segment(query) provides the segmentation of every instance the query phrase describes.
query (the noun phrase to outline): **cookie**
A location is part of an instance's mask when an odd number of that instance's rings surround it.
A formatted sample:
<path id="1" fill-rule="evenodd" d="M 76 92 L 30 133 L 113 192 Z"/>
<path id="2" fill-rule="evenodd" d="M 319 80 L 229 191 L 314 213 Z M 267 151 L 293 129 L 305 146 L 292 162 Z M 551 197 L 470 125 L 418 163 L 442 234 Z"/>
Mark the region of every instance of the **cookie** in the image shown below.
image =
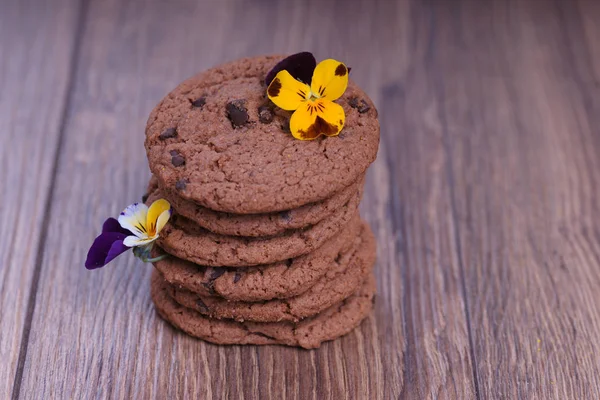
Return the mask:
<path id="1" fill-rule="evenodd" d="M 233 319 L 241 322 L 245 321 L 268 322 L 291 321 L 296 322 L 307 317 L 314 316 L 332 305 L 340 302 L 355 293 L 371 271 L 375 260 L 375 241 L 373 236 L 369 231 L 365 236 L 365 241 L 346 256 L 341 262 L 332 264 L 330 270 L 310 289 L 296 297 L 259 302 L 243 302 L 229 301 L 220 297 L 199 295 L 173 285 L 168 285 L 168 293 L 175 301 L 204 315 L 219 319 Z"/>
<path id="2" fill-rule="evenodd" d="M 295 209 L 273 213 L 253 214 L 234 214 L 215 211 L 183 199 L 173 190 L 159 189 L 157 179 L 153 177 L 150 182 L 148 189 L 150 203 L 159 198 L 164 198 L 169 201 L 177 213 L 196 223 L 202 227 L 214 233 L 225 235 L 254 237 L 279 235 L 289 230 L 303 228 L 317 223 L 330 216 L 337 211 L 357 192 L 359 188 L 364 186 L 364 176 L 361 176 L 358 181 L 327 199 L 320 202 L 308 204 Z"/>
<path id="3" fill-rule="evenodd" d="M 241 214 L 267 213 L 292 209 L 329 198 L 358 180 L 375 159 L 379 143 L 379 126 L 376 109 L 369 97 L 351 80 L 343 96 L 335 102 L 342 106 L 346 115 L 345 127 L 337 137 L 322 137 L 312 141 L 299 141 L 286 132 L 291 112 L 276 109 L 268 100 L 264 80 L 267 73 L 282 57 L 277 55 L 242 59 L 213 68 L 182 83 L 163 99 L 152 112 L 147 123 L 145 146 L 151 171 L 157 177 L 160 187 L 175 191 L 181 197 L 213 210 Z M 272 111 L 269 118 L 265 118 L 265 107 Z M 361 111 L 351 105 L 360 103 Z"/>
<path id="4" fill-rule="evenodd" d="M 174 213 L 172 218 L 162 231 L 157 242 L 160 247 L 170 254 L 197 264 L 208 266 L 224 266 L 237 267 L 269 264 L 307 254 L 321 246 L 324 242 L 336 234 L 356 215 L 362 194 L 362 187 L 351 199 L 334 214 L 318 223 L 307 228 L 289 231 L 281 235 L 264 238 L 250 238 L 215 234 L 204 229 L 192 222 Z"/>
<path id="5" fill-rule="evenodd" d="M 169 257 L 153 264 L 166 280 L 171 284 L 205 296 L 217 295 L 229 300 L 252 302 L 297 296 L 309 289 L 331 268 L 332 264 L 347 261 L 350 252 L 365 240 L 363 231 L 368 230 L 368 226 L 357 216 L 336 235 L 316 250 L 300 257 L 269 265 L 244 268 L 209 267 L 199 265 L 174 257 Z"/>
<path id="6" fill-rule="evenodd" d="M 250 344 L 259 345 L 276 344 L 308 348 L 318 348 L 322 342 L 333 340 L 350 332 L 368 315 L 372 308 L 375 291 L 375 280 L 373 275 L 369 275 L 366 281 L 356 294 L 333 306 L 314 317 L 305 319 L 297 323 L 285 322 L 268 323 L 250 322 L 242 323 L 230 320 L 218 320 L 205 317 L 198 313 L 177 303 L 168 295 L 166 284 L 157 271 L 152 274 L 151 293 L 154 304 L 159 315 L 174 326 L 190 335 L 215 344 Z"/>

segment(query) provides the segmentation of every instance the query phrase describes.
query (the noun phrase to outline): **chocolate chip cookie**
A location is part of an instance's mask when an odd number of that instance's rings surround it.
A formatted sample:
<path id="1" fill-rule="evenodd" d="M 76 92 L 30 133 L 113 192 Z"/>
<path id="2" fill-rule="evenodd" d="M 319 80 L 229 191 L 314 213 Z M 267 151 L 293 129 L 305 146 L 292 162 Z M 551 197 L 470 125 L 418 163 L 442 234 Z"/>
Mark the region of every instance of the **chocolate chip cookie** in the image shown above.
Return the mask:
<path id="1" fill-rule="evenodd" d="M 347 203 L 331 216 L 307 228 L 288 231 L 283 234 L 271 237 L 250 238 L 215 234 L 180 216 L 175 213 L 169 222 L 161 232 L 157 244 L 170 254 L 197 264 L 208 266 L 220 266 L 239 267 L 273 263 L 297 257 L 310 252 L 320 247 L 323 243 L 336 234 L 357 214 L 357 210 L 362 194 L 362 187 L 360 192 L 355 193 Z"/>
<path id="2" fill-rule="evenodd" d="M 348 258 L 348 254 L 361 245 L 365 240 L 366 231 L 370 228 L 357 216 L 336 235 L 314 251 L 302 256 L 273 264 L 262 266 L 243 268 L 211 267 L 201 266 L 172 256 L 153 264 L 168 282 L 175 286 L 180 287 L 204 296 L 217 295 L 229 300 L 252 302 L 293 297 L 305 292 L 319 280 L 330 269 L 333 264 L 345 262 Z"/>
<path id="3" fill-rule="evenodd" d="M 376 109 L 367 95 L 350 80 L 347 90 L 337 102 L 343 107 L 346 117 L 345 125 L 339 136 L 321 138 L 311 141 L 299 141 L 286 132 L 291 113 L 276 108 L 267 98 L 264 80 L 267 72 L 282 58 L 274 55 L 242 59 L 216 67 L 189 79 L 181 84 L 165 97 L 152 112 L 147 123 L 145 145 L 151 171 L 157 177 L 160 187 L 175 191 L 180 197 L 213 210 L 238 214 L 267 213 L 292 209 L 332 197 L 358 180 L 376 157 L 379 141 L 379 126 Z"/>
<path id="4" fill-rule="evenodd" d="M 200 295 L 173 285 L 167 285 L 169 295 L 177 302 L 206 316 L 219 319 L 233 319 L 241 322 L 245 321 L 268 322 L 291 321 L 296 322 L 307 317 L 313 316 L 334 304 L 338 303 L 355 293 L 371 271 L 375 260 L 375 239 L 369 230 L 364 233 L 364 241 L 345 256 L 340 262 L 332 264 L 329 270 L 314 286 L 298 296 L 285 299 L 278 299 L 261 302 L 248 302 L 230 301 L 220 297 Z"/>
<path id="5" fill-rule="evenodd" d="M 369 275 L 366 281 L 356 294 L 331 307 L 314 317 L 305 319 L 297 323 L 287 322 L 261 323 L 248 321 L 243 323 L 229 320 L 220 320 L 208 318 L 174 301 L 168 294 L 165 282 L 156 271 L 152 276 L 151 293 L 156 309 L 160 316 L 173 325 L 190 335 L 217 344 L 250 344 L 259 345 L 276 344 L 308 348 L 318 348 L 323 342 L 335 339 L 346 334 L 359 325 L 372 309 L 374 293 L 376 289 L 374 275 Z"/>
<path id="6" fill-rule="evenodd" d="M 179 197 L 175 191 L 171 190 L 159 189 L 157 179 L 153 177 L 149 183 L 147 199 L 149 203 L 162 197 L 169 201 L 177 213 L 196 223 L 202 227 L 214 233 L 226 235 L 254 237 L 278 235 L 290 230 L 303 228 L 315 224 L 337 212 L 358 190 L 364 186 L 364 176 L 361 176 L 358 181 L 329 198 L 319 202 L 305 205 L 298 208 L 274 213 L 252 214 L 234 214 L 215 211 Z"/>

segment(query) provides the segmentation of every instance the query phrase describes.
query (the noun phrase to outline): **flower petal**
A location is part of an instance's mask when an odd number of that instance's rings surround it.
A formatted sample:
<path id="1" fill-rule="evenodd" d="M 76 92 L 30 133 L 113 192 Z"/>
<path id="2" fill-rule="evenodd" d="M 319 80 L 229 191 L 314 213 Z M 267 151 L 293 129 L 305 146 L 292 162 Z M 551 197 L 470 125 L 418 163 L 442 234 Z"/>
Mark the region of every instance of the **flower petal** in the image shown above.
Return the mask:
<path id="1" fill-rule="evenodd" d="M 343 63 L 333 59 L 326 59 L 319 63 L 316 67 L 314 71 L 311 83 L 311 90 L 314 94 L 332 101 L 337 99 L 342 96 L 346 89 L 348 84 L 348 68 Z"/>
<path id="2" fill-rule="evenodd" d="M 147 237 L 147 229 L 146 224 L 148 211 L 148 207 L 142 203 L 134 203 L 121 212 L 118 218 L 119 225 L 124 228 L 130 231 L 135 235 L 139 237 Z"/>
<path id="3" fill-rule="evenodd" d="M 128 230 L 123 228 L 115 218 L 109 218 L 103 223 L 102 233 L 109 232 L 113 232 L 120 233 L 126 236 L 130 235 L 133 233 Z"/>
<path id="4" fill-rule="evenodd" d="M 294 137 L 301 140 L 311 140 L 316 138 L 323 134 L 327 136 L 337 136 L 344 126 L 345 114 L 343 109 L 340 105 L 324 99 L 320 99 L 314 102 L 307 102 L 294 112 L 290 120 L 290 129 Z"/>
<path id="5" fill-rule="evenodd" d="M 270 100 L 279 107 L 285 110 L 295 110 L 307 99 L 310 94 L 310 87 L 307 85 L 293 78 L 288 71 L 283 71 L 279 72 L 270 84 L 267 90 L 267 93 Z"/>
<path id="6" fill-rule="evenodd" d="M 305 83 L 309 83 L 312 77 L 316 65 L 316 61 L 312 53 L 308 52 L 301 52 L 288 56 L 279 62 L 270 70 L 265 79 L 265 85 L 269 85 L 278 73 L 283 70 L 287 70 L 295 79 Z"/>
<path id="7" fill-rule="evenodd" d="M 171 209 L 165 211 L 163 211 L 158 218 L 156 224 L 156 230 L 155 235 L 158 235 L 170 218 L 171 214 Z"/>
<path id="8" fill-rule="evenodd" d="M 134 247 L 143 246 L 153 242 L 154 241 L 158 238 L 158 235 L 148 238 L 140 238 L 134 235 L 130 236 L 128 236 L 124 239 L 123 244 L 128 247 Z"/>
<path id="9" fill-rule="evenodd" d="M 169 202 L 164 199 L 158 199 L 152 203 L 148 210 L 146 222 L 147 233 L 148 237 L 152 237 L 156 235 L 168 220 L 170 216 L 170 212 L 169 211 L 171 207 Z M 164 212 L 168 212 L 167 220 L 162 222 L 162 226 L 158 230 L 158 219 Z"/>
<path id="10" fill-rule="evenodd" d="M 93 243 L 88 252 L 85 264 L 86 269 L 94 269 L 102 267 L 124 252 L 129 249 L 123 242 L 126 236 L 125 234 L 116 232 L 104 232 L 96 238 Z"/>

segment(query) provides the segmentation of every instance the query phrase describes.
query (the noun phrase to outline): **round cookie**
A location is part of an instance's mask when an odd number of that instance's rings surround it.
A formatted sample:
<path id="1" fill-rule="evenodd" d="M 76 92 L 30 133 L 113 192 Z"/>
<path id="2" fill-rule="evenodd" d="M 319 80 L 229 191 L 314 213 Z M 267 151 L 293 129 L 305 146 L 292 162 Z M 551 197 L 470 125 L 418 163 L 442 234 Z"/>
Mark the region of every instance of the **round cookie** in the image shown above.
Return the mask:
<path id="1" fill-rule="evenodd" d="M 169 295 L 177 302 L 206 316 L 219 319 L 233 319 L 239 321 L 271 322 L 290 321 L 295 322 L 315 315 L 350 296 L 356 292 L 371 271 L 375 261 L 375 241 L 373 235 L 367 231 L 363 242 L 341 262 L 331 265 L 331 269 L 310 289 L 298 296 L 290 298 L 251 303 L 231 301 L 216 296 L 203 296 L 172 285 L 167 285 Z"/>
<path id="2" fill-rule="evenodd" d="M 305 319 L 298 323 L 284 322 L 267 323 L 249 322 L 242 323 L 228 320 L 218 320 L 205 317 L 200 314 L 177 303 L 168 295 L 165 281 L 161 278 L 159 272 L 153 271 L 151 286 L 151 295 L 157 311 L 161 317 L 176 327 L 190 335 L 215 344 L 250 344 L 259 345 L 276 344 L 292 346 L 299 346 L 307 349 L 318 348 L 322 342 L 335 339 L 348 333 L 356 327 L 371 312 L 375 291 L 375 277 L 371 274 L 356 294 L 333 306 L 314 317 Z"/>
<path id="3" fill-rule="evenodd" d="M 216 295 L 229 300 L 252 302 L 297 296 L 309 289 L 330 269 L 332 264 L 342 262 L 348 257 L 348 253 L 363 242 L 363 230 L 370 229 L 357 216 L 336 235 L 314 251 L 291 260 L 263 266 L 243 268 L 209 267 L 202 266 L 174 257 L 169 257 L 154 264 L 167 282 L 195 293 L 206 296 Z"/>
<path id="4" fill-rule="evenodd" d="M 331 197 L 322 201 L 305 205 L 295 209 L 274 213 L 252 214 L 234 214 L 215 211 L 179 197 L 176 191 L 159 189 L 157 179 L 152 176 L 148 189 L 148 201 L 150 202 L 163 197 L 168 200 L 177 213 L 198 224 L 202 227 L 214 233 L 225 235 L 253 237 L 270 236 L 281 234 L 289 230 L 302 228 L 315 224 L 337 212 L 358 190 L 364 186 L 364 174 L 358 181 L 345 188 Z"/>
<path id="5" fill-rule="evenodd" d="M 177 215 L 164 227 L 157 242 L 167 253 L 200 265 L 239 267 L 269 264 L 297 257 L 315 250 L 341 230 L 357 213 L 362 194 L 362 187 L 351 199 L 334 214 L 316 224 L 304 229 L 293 230 L 277 236 L 265 238 L 252 238 L 218 235 L 204 229 L 189 220 Z"/>
<path id="6" fill-rule="evenodd" d="M 266 87 L 263 82 L 267 73 L 282 57 L 276 55 L 242 59 L 216 67 L 195 76 L 182 83 L 164 98 L 151 113 L 147 123 L 145 144 L 150 169 L 159 181 L 159 187 L 177 191 L 180 197 L 197 203 L 213 210 L 241 214 L 263 213 L 288 210 L 329 198 L 355 182 L 375 159 L 379 143 L 379 126 L 376 110 L 371 99 L 351 80 L 346 91 L 336 102 L 342 106 L 346 115 L 345 126 L 338 137 L 323 137 L 310 141 L 297 140 L 288 132 L 290 112 L 273 108 L 266 95 Z"/>

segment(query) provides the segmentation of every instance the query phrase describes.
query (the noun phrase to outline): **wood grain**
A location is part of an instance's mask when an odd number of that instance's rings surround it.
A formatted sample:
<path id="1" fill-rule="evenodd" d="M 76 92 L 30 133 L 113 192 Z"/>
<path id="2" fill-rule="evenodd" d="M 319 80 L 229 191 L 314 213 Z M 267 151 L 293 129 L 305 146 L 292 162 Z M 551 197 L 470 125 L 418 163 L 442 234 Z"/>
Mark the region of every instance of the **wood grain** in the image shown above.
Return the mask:
<path id="1" fill-rule="evenodd" d="M 9 128 L 0 130 L 1 148 L 1 189 L 7 200 L 0 210 L 0 397 L 27 398 L 464 399 L 600 399 L 599 307 L 600 279 L 600 88 L 600 3 L 590 0 L 571 1 L 379 0 L 278 2 L 274 0 L 191 1 L 90 0 L 82 17 L 74 0 L 54 0 L 32 12 L 34 1 L 3 3 L 0 15 L 0 55 L 10 51 L 12 57 L 0 59 L 0 119 Z M 378 295 L 374 314 L 350 335 L 311 351 L 279 347 L 215 346 L 179 334 L 157 317 L 149 300 L 149 268 L 125 255 L 102 271 L 88 272 L 82 266 L 85 254 L 102 221 L 142 195 L 149 175 L 143 145 L 145 120 L 152 107 L 182 79 L 220 62 L 261 53 L 289 53 L 311 49 L 318 58 L 333 57 L 348 61 L 354 78 L 372 97 L 381 112 L 382 140 L 379 157 L 370 170 L 361 211 L 378 238 Z M 70 54 L 77 54 L 74 71 L 70 71 Z M 67 108 L 61 130 L 61 109 Z"/>
<path id="2" fill-rule="evenodd" d="M 93 1 L 86 22 L 79 67 L 76 73 L 73 102 L 61 155 L 39 288 L 20 396 L 52 398 L 183 398 L 301 398 L 394 398 L 400 393 L 403 337 L 398 288 L 400 276 L 394 261 L 395 249 L 387 219 L 388 196 L 375 195 L 366 200 L 367 216 L 374 219 L 381 246 L 380 269 L 389 269 L 392 278 L 382 290 L 382 296 L 391 296 L 394 302 L 380 299 L 377 313 L 353 333 L 336 342 L 325 344 L 318 352 L 276 347 L 219 347 L 196 341 L 175 331 L 155 316 L 148 292 L 149 267 L 124 257 L 107 269 L 91 273 L 81 268 L 86 249 L 104 218 L 115 213 L 142 194 L 148 177 L 143 143 L 145 119 L 157 101 L 184 77 L 225 60 L 258 53 L 290 52 L 313 46 L 314 37 L 304 35 L 304 21 L 321 9 L 318 2 L 290 10 L 278 2 L 254 2 L 251 7 L 242 7 L 240 3 L 214 3 L 209 9 L 194 2 L 156 3 L 144 8 L 141 2 Z M 313 23 L 331 37 L 331 43 L 315 45 L 317 55 L 332 53 L 365 71 L 356 78 L 369 80 L 369 68 L 363 54 L 335 53 L 348 36 L 368 40 L 341 23 L 330 34 L 326 15 L 318 15 Z M 371 189 L 375 192 L 389 192 L 383 157 L 372 172 L 385 178 Z M 273 36 L 262 20 L 277 21 L 277 29 L 288 34 Z M 381 85 L 376 81 L 364 84 L 375 93 Z M 76 216 L 78 227 L 64 223 Z M 347 18 L 359 20 L 358 10 Z M 338 4 L 325 11 L 332 16 Z M 367 20 L 362 23 L 374 27 L 374 21 Z M 52 371 L 43 375 L 33 371 Z"/>
<path id="3" fill-rule="evenodd" d="M 4 1 L 0 6 L 0 134 L 0 191 L 3 195 L 0 215 L 0 361 L 0 398 L 10 398 L 18 364 L 22 338 L 27 331 L 30 288 L 35 285 L 39 246 L 43 241 L 46 204 L 52 183 L 54 162 L 59 140 L 61 123 L 69 80 L 74 31 L 77 25 L 77 2 L 68 0 L 59 0 L 41 6 L 35 1 Z"/>
<path id="4" fill-rule="evenodd" d="M 598 91 L 580 23 L 579 11 L 560 2 L 551 4 L 520 1 L 510 14 L 502 3 L 492 5 L 472 2 L 448 19 L 450 8 L 444 4 L 435 10 L 439 22 L 432 52 L 436 87 L 444 123 L 444 134 L 451 160 L 453 206 L 459 230 L 459 249 L 463 262 L 477 373 L 482 398 L 522 399 L 600 399 L 600 357 L 597 340 L 600 333 L 598 299 L 600 288 L 600 236 L 598 231 L 600 190 Z M 469 21 L 469 29 L 464 29 L 464 21 Z"/>

